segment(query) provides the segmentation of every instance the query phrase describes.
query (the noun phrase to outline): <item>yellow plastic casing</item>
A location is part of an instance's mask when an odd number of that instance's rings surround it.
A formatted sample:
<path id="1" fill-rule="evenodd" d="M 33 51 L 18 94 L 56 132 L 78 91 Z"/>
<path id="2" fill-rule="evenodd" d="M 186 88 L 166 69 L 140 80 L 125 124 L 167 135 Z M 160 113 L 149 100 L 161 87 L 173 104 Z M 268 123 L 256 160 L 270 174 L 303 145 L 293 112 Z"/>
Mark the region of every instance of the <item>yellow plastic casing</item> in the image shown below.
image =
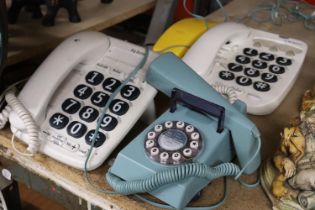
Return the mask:
<path id="1" fill-rule="evenodd" d="M 185 18 L 175 23 L 171 26 L 162 34 L 153 47 L 153 51 L 160 53 L 173 52 L 177 56 L 181 58 L 186 52 L 191 45 L 205 32 L 210 28 L 216 25 L 216 23 L 212 21 L 207 20 L 207 21 L 199 19 L 193 18 Z"/>

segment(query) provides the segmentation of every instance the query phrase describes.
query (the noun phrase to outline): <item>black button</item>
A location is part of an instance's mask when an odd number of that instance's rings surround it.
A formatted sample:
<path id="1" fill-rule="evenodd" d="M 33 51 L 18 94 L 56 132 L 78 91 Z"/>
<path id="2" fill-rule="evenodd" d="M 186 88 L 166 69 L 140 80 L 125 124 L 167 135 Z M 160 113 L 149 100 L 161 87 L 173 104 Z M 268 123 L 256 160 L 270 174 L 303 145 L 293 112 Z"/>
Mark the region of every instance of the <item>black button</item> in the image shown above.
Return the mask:
<path id="1" fill-rule="evenodd" d="M 244 86 L 248 86 L 252 84 L 252 80 L 250 78 L 242 76 L 238 76 L 236 79 L 236 82 L 240 85 Z"/>
<path id="2" fill-rule="evenodd" d="M 235 77 L 233 73 L 228 71 L 220 71 L 219 73 L 219 77 L 224 80 L 233 80 Z"/>
<path id="3" fill-rule="evenodd" d="M 287 66 L 291 65 L 292 64 L 292 60 L 287 58 L 282 57 L 278 57 L 276 60 L 276 63 L 280 65 Z"/>
<path id="4" fill-rule="evenodd" d="M 259 82 L 254 82 L 253 86 L 255 90 L 256 89 L 258 91 L 265 92 L 270 90 L 270 86 L 269 84 L 264 82 L 258 81 Z"/>
<path id="5" fill-rule="evenodd" d="M 285 68 L 281 66 L 275 65 L 270 65 L 269 67 L 269 71 L 276 74 L 283 74 L 285 72 Z"/>
<path id="6" fill-rule="evenodd" d="M 77 100 L 70 98 L 66 99 L 62 104 L 62 110 L 70 114 L 74 114 L 75 113 L 79 110 L 81 106 L 79 102 Z"/>
<path id="7" fill-rule="evenodd" d="M 263 69 L 267 67 L 267 63 L 260 60 L 253 60 L 252 65 L 253 67 L 259 69 Z"/>
<path id="8" fill-rule="evenodd" d="M 96 92 L 92 95 L 91 100 L 92 104 L 93 104 L 99 107 L 104 107 L 106 104 L 109 98 L 109 95 L 103 92 L 99 91 Z"/>
<path id="9" fill-rule="evenodd" d="M 258 53 L 259 52 L 255 49 L 251 48 L 245 48 L 243 51 L 244 54 L 248 56 L 256 56 Z"/>
<path id="10" fill-rule="evenodd" d="M 239 72 L 243 70 L 243 69 L 242 65 L 234 63 L 229 63 L 228 65 L 228 69 L 234 72 Z"/>
<path id="11" fill-rule="evenodd" d="M 114 92 L 120 85 L 122 83 L 118 80 L 114 78 L 108 78 L 104 81 L 103 85 L 103 89 L 110 92 Z"/>
<path id="12" fill-rule="evenodd" d="M 83 100 L 88 98 L 92 93 L 93 92 L 92 88 L 86 85 L 82 84 L 78 85 L 74 90 L 74 95 L 79 98 Z"/>
<path id="13" fill-rule="evenodd" d="M 60 113 L 56 113 L 54 114 L 53 114 L 49 120 L 49 122 L 50 126 L 57 129 L 61 129 L 65 127 L 68 123 L 69 122 L 69 118 L 66 116 Z"/>
<path id="14" fill-rule="evenodd" d="M 103 133 L 99 132 L 98 132 L 95 138 L 95 141 L 93 147 L 98 147 L 102 145 L 105 141 L 106 139 L 106 137 Z M 85 139 L 86 143 L 89 145 L 91 145 L 92 144 L 95 133 L 95 130 L 91 130 L 86 134 Z"/>
<path id="15" fill-rule="evenodd" d="M 245 68 L 244 73 L 246 75 L 252 77 L 256 77 L 260 75 L 259 71 L 257 69 L 249 68 Z"/>
<path id="16" fill-rule="evenodd" d="M 100 127 L 102 129 L 106 131 L 110 131 L 114 129 L 118 123 L 118 120 L 114 117 L 110 115 L 106 114 L 105 114 L 101 122 Z"/>
<path id="17" fill-rule="evenodd" d="M 263 81 L 268 82 L 277 82 L 278 80 L 277 76 L 275 74 L 267 73 L 263 73 L 261 77 Z"/>
<path id="18" fill-rule="evenodd" d="M 131 85 L 128 85 L 124 86 L 121 90 L 121 95 L 122 97 L 131 101 L 135 100 L 140 95 L 140 91 L 139 88 L 136 87 Z"/>
<path id="19" fill-rule="evenodd" d="M 101 83 L 103 81 L 104 77 L 102 74 L 96 71 L 91 71 L 86 75 L 85 79 L 87 83 L 93 85 L 97 85 Z"/>
<path id="20" fill-rule="evenodd" d="M 67 133 L 71 136 L 75 138 L 79 138 L 83 136 L 87 130 L 87 129 L 86 125 L 83 124 L 77 121 L 72 121 L 74 122 L 71 122 L 67 128 Z"/>
<path id="21" fill-rule="evenodd" d="M 271 61 L 275 59 L 273 58 L 275 58 L 273 54 L 262 52 L 261 54 L 260 52 L 259 58 L 265 61 Z"/>
<path id="22" fill-rule="evenodd" d="M 79 115 L 81 119 L 87 122 L 92 122 L 98 117 L 99 113 L 95 108 L 89 106 L 85 106 L 80 110 Z"/>
<path id="23" fill-rule="evenodd" d="M 235 60 L 239 63 L 243 64 L 247 64 L 250 63 L 250 58 L 242 55 L 238 55 L 238 57 L 237 55 Z"/>
<path id="24" fill-rule="evenodd" d="M 113 112 L 113 113 L 118 115 L 122 115 L 126 113 L 128 111 L 129 107 L 128 103 L 119 99 L 116 99 L 112 101 L 109 107 L 111 112 Z"/>

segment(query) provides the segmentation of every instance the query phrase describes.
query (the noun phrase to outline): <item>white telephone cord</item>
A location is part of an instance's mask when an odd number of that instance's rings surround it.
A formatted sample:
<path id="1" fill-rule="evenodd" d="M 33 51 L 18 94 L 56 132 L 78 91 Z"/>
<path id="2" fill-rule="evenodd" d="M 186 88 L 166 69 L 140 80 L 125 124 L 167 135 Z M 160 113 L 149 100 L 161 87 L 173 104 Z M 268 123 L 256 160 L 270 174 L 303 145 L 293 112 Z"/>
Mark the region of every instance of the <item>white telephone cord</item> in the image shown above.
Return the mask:
<path id="1" fill-rule="evenodd" d="M 30 153 L 24 153 L 17 150 L 14 144 L 14 142 L 12 139 L 13 149 L 15 150 L 20 154 L 28 156 L 35 154 L 38 151 L 40 144 L 38 140 L 38 129 L 36 124 L 30 113 L 28 111 L 19 100 L 15 95 L 13 90 L 10 90 L 6 93 L 5 98 L 8 104 L 3 111 L 0 116 L 0 128 L 4 127 L 4 126 L 8 120 L 8 118 L 10 111 L 14 111 L 23 122 L 27 132 L 28 140 L 28 144 L 27 151 Z"/>
<path id="2" fill-rule="evenodd" d="M 222 95 L 227 97 L 227 98 L 232 105 L 237 99 L 238 99 L 237 94 L 234 88 L 229 87 L 222 85 L 212 85 L 213 88 Z"/>

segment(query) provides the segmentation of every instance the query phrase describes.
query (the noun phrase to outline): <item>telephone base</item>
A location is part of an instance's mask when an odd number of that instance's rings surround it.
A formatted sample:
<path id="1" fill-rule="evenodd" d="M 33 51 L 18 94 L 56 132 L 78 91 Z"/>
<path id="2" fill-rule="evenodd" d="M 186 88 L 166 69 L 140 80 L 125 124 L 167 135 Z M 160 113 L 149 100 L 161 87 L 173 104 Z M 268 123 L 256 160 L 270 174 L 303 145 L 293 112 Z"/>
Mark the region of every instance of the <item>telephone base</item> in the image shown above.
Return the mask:
<path id="1" fill-rule="evenodd" d="M 131 181 L 144 179 L 162 170 L 166 170 L 177 166 L 175 165 L 165 165 L 155 162 L 146 155 L 144 147 L 144 143 L 147 134 L 155 125 L 172 120 L 182 121 L 193 124 L 200 131 L 206 131 L 201 133 L 204 140 L 201 152 L 192 162 L 203 163 L 210 166 L 215 166 L 222 163 L 231 161 L 232 157 L 231 153 L 232 153 L 231 143 L 228 130 L 225 130 L 220 134 L 216 132 L 216 121 L 201 114 L 186 109 L 181 106 L 179 106 L 175 113 L 166 112 L 157 119 L 152 125 L 147 128 L 130 144 L 121 151 L 118 155 L 113 166 L 111 167 L 110 172 L 124 180 Z M 183 209 L 205 186 L 209 184 L 210 180 L 203 178 L 191 177 L 173 184 L 168 184 L 160 187 L 148 193 L 158 198 L 164 202 L 177 209 Z M 191 119 L 188 122 L 187 119 Z"/>

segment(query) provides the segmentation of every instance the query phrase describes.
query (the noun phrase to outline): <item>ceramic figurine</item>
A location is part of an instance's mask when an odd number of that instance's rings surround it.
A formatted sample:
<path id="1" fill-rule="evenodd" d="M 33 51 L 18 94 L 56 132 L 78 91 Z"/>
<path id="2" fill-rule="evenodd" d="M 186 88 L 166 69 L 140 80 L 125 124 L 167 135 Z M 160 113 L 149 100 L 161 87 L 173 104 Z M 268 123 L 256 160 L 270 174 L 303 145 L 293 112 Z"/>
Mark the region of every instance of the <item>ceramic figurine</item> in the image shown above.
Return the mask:
<path id="1" fill-rule="evenodd" d="M 11 6 L 8 11 L 8 15 L 9 23 L 13 24 L 17 22 L 17 19 L 20 12 L 22 8 L 25 8 L 32 13 L 32 17 L 35 18 L 41 18 L 42 14 L 39 6 L 45 4 L 47 7 L 47 12 L 43 19 L 42 24 L 46 26 L 53 26 L 54 24 L 55 18 L 60 8 L 64 8 L 68 11 L 69 17 L 69 21 L 72 22 L 78 22 L 82 21 L 77 10 L 77 0 L 12 0 L 12 2 Z"/>
<path id="2" fill-rule="evenodd" d="M 313 91 L 308 90 L 304 93 L 300 109 L 300 114 L 299 118 L 294 120 L 290 128 L 285 128 L 280 142 L 280 146 L 278 150 L 275 154 L 272 160 L 266 161 L 261 170 L 261 182 L 264 189 L 273 204 L 273 209 L 286 210 L 292 209 L 296 210 L 303 209 L 315 209 L 315 85 Z"/>

